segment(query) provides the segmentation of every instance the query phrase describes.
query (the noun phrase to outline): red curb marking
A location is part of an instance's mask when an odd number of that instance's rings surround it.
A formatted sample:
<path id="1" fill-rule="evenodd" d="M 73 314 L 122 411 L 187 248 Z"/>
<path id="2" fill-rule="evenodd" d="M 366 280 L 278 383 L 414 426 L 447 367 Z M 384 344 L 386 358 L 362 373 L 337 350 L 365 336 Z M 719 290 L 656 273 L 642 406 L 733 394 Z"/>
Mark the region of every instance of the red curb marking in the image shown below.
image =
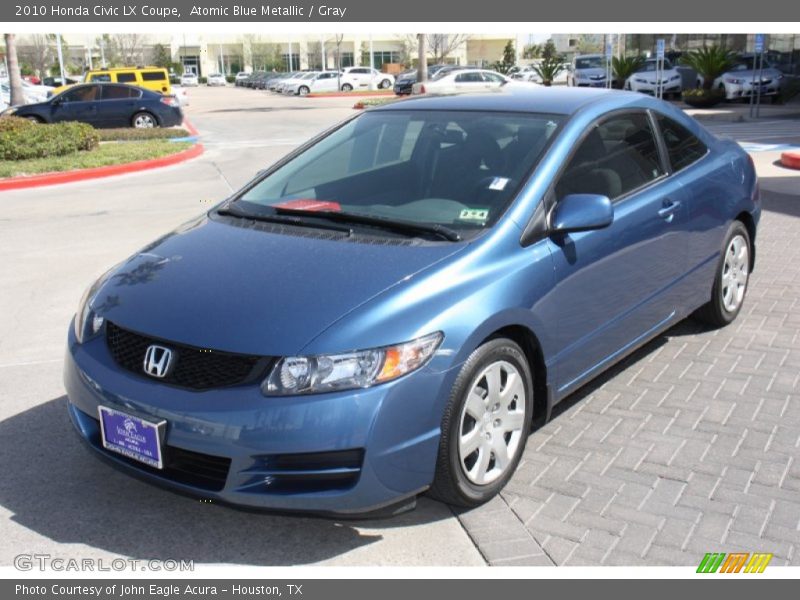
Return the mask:
<path id="1" fill-rule="evenodd" d="M 191 147 L 178 153 L 153 159 L 143 160 L 117 165 L 112 165 L 62 172 L 54 172 L 28 176 L 22 176 L 0 179 L 0 191 L 10 190 L 74 182 L 130 173 L 173 165 L 183 162 L 201 155 L 204 151 L 203 144 L 197 143 Z M 194 135 L 199 135 L 195 127 L 188 121 L 184 119 L 184 127 Z"/>
<path id="2" fill-rule="evenodd" d="M 396 94 L 392 91 L 388 91 L 384 92 L 374 92 L 366 94 L 361 94 L 357 92 L 340 92 L 318 93 L 312 93 L 306 94 L 305 98 L 314 98 L 337 97 L 368 97 L 393 96 Z"/>
<path id="3" fill-rule="evenodd" d="M 781 164 L 789 168 L 796 169 L 800 169 L 800 151 L 789 151 L 781 153 Z"/>

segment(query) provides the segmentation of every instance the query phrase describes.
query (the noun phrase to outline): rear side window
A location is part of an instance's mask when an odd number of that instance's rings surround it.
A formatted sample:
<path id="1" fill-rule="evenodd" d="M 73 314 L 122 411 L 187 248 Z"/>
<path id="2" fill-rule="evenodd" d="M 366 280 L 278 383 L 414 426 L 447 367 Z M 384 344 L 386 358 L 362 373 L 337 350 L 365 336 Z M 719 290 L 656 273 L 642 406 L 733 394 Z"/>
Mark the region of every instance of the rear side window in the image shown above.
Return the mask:
<path id="1" fill-rule="evenodd" d="M 97 82 L 111 82 L 111 78 L 110 74 L 104 73 L 99 74 L 93 74 L 89 77 L 88 81 Z"/>
<path id="2" fill-rule="evenodd" d="M 136 74 L 132 72 L 122 72 L 117 74 L 117 82 L 122 83 L 132 83 L 136 82 Z"/>
<path id="3" fill-rule="evenodd" d="M 478 72 L 465 72 L 467 73 L 457 74 L 455 81 L 458 82 L 483 82 L 483 76 Z"/>
<path id="4" fill-rule="evenodd" d="M 613 200 L 647 184 L 665 174 L 661 165 L 654 134 L 648 116 L 644 113 L 636 112 L 613 116 L 592 126 L 576 151 L 556 185 L 556 194 L 559 199 L 569 194 L 580 193 L 602 194 Z"/>
<path id="5" fill-rule="evenodd" d="M 704 156 L 708 150 L 705 144 L 679 123 L 662 115 L 658 115 L 657 119 L 667 150 L 673 171 L 678 171 L 692 164 Z"/>
<path id="6" fill-rule="evenodd" d="M 143 81 L 165 81 L 167 78 L 165 73 L 160 71 L 143 71 L 141 74 Z"/>
<path id="7" fill-rule="evenodd" d="M 103 100 L 113 100 L 134 98 L 138 98 L 141 94 L 140 91 L 132 87 L 124 86 L 105 86 L 103 90 Z"/>

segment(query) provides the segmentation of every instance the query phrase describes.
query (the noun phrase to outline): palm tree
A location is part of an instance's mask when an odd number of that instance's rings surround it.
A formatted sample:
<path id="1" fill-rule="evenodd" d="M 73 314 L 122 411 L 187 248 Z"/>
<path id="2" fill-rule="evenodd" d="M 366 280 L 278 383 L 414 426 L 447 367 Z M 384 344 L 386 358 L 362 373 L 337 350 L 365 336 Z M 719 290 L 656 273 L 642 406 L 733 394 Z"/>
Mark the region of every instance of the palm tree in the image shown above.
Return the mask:
<path id="1" fill-rule="evenodd" d="M 5 33 L 5 41 L 7 56 L 7 63 L 10 92 L 9 104 L 12 106 L 24 105 L 25 101 L 20 70 L 17 55 L 15 34 Z"/>
<path id="2" fill-rule="evenodd" d="M 713 85 L 714 80 L 729 70 L 735 63 L 735 53 L 719 46 L 713 45 L 709 47 L 687 52 L 681 59 L 681 63 L 694 69 L 703 79 L 702 87 L 706 90 L 711 90 Z"/>
<path id="3" fill-rule="evenodd" d="M 620 88 L 624 87 L 628 79 L 641 68 L 645 61 L 644 56 L 638 56 L 620 57 L 614 56 L 612 59 L 612 68 L 615 80 Z"/>
<path id="4" fill-rule="evenodd" d="M 542 59 L 538 65 L 533 65 L 532 70 L 541 78 L 543 85 L 550 86 L 555 78 L 565 69 L 565 67 L 560 57 L 556 56 L 549 56 Z"/>

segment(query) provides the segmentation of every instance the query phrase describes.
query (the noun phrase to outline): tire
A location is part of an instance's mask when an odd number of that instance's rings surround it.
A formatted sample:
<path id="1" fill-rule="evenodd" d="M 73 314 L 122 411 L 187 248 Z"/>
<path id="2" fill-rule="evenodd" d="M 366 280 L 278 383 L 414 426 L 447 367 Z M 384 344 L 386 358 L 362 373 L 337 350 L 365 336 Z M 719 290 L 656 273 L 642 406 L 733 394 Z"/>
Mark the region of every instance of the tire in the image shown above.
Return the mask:
<path id="1" fill-rule="evenodd" d="M 385 89 L 390 88 L 391 84 L 390 80 L 386 79 L 385 79 L 380 82 L 379 88 L 380 86 L 380 89 Z"/>
<path id="2" fill-rule="evenodd" d="M 435 475 L 429 494 L 436 499 L 455 506 L 472 507 L 480 505 L 493 497 L 504 487 L 515 471 L 521 457 L 530 432 L 533 409 L 533 380 L 530 367 L 522 350 L 515 342 L 506 338 L 493 338 L 474 351 L 465 362 L 455 381 L 442 421 L 440 443 Z M 505 454 L 503 466 L 498 459 L 497 450 Z M 511 394 L 503 398 L 498 392 Z"/>
<path id="3" fill-rule="evenodd" d="M 341 85 L 341 91 L 348 92 L 352 91 L 353 90 L 353 86 L 351 84 L 347 83 Z"/>
<path id="4" fill-rule="evenodd" d="M 42 119 L 34 115 L 29 115 L 25 117 L 25 118 L 32 123 L 39 124 L 43 123 Z"/>
<path id="5" fill-rule="evenodd" d="M 302 96 L 306 96 L 310 91 L 310 89 L 306 86 L 301 86 L 298 90 L 298 95 Z"/>
<path id="6" fill-rule="evenodd" d="M 717 267 L 710 301 L 696 312 L 695 316 L 701 320 L 715 327 L 723 327 L 734 321 L 741 310 L 745 297 L 749 280 L 752 252 L 752 246 L 749 234 L 743 223 L 737 220 L 731 224 L 725 237 L 721 255 Z"/>
<path id="7" fill-rule="evenodd" d="M 134 128 L 151 128 L 158 127 L 158 121 L 156 117 L 151 113 L 144 111 L 142 111 L 135 114 L 132 119 L 131 123 Z"/>

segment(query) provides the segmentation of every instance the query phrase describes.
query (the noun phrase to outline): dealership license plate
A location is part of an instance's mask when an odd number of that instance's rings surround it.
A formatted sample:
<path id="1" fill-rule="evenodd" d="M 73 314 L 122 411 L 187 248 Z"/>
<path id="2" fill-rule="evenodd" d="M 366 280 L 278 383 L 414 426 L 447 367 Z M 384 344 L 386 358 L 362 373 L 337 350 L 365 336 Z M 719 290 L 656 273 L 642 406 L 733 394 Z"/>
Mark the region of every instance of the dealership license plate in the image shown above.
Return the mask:
<path id="1" fill-rule="evenodd" d="M 163 465 L 160 430 L 165 422 L 155 423 L 103 406 L 98 407 L 101 426 L 101 436 L 103 447 L 117 453 L 155 468 L 162 469 Z"/>

